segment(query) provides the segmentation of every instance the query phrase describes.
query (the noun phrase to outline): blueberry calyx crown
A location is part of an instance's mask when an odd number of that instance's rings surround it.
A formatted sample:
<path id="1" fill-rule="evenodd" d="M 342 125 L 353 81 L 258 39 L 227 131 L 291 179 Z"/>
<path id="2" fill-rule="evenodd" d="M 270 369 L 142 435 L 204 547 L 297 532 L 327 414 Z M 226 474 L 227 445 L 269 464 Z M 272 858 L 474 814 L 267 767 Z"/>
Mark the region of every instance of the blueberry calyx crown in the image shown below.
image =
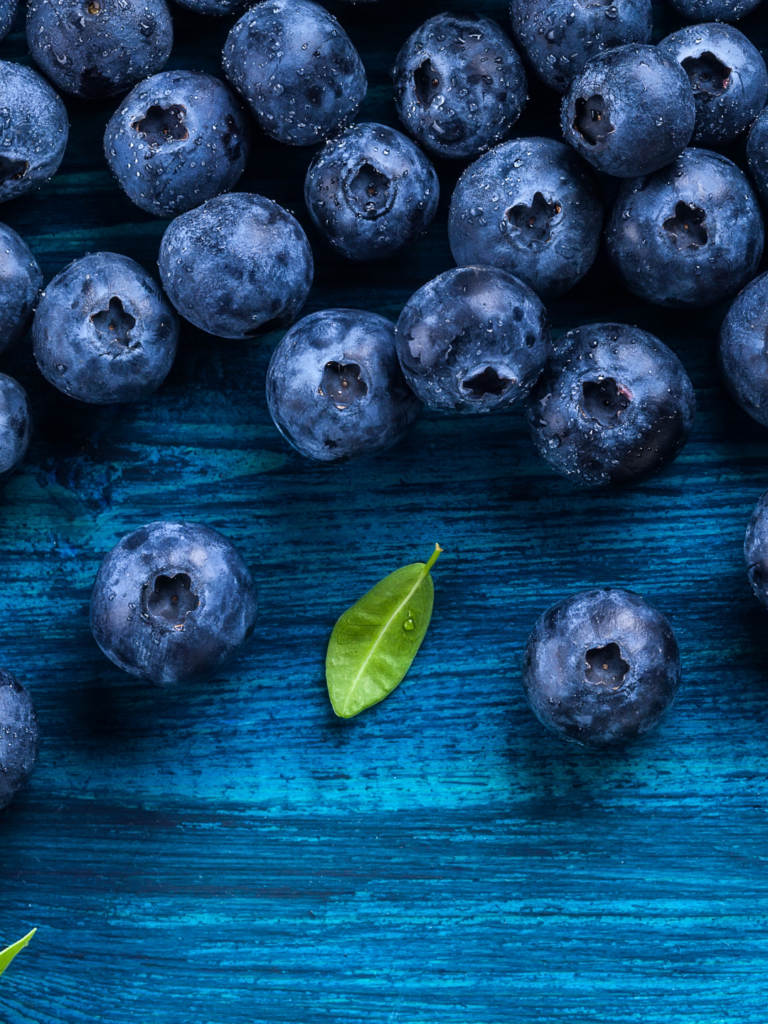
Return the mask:
<path id="1" fill-rule="evenodd" d="M 705 225 L 706 217 L 705 211 L 699 207 L 681 200 L 676 203 L 674 215 L 663 222 L 663 227 L 679 250 L 704 247 L 708 241 L 708 233 Z"/>
<path id="2" fill-rule="evenodd" d="M 113 342 L 125 349 L 132 348 L 130 333 L 136 324 L 136 318 L 126 311 L 121 300 L 116 296 L 112 296 L 109 301 L 108 308 L 91 315 L 90 320 L 99 335 L 107 334 Z M 135 343 L 133 348 L 139 344 Z"/>
<path id="3" fill-rule="evenodd" d="M 8 181 L 17 181 L 22 179 L 26 174 L 29 168 L 29 162 L 27 161 L 8 158 L 0 155 L 0 185 Z"/>
<path id="4" fill-rule="evenodd" d="M 620 689 L 626 680 L 630 667 L 629 663 L 623 659 L 619 645 L 615 642 L 610 642 L 604 646 L 587 649 L 585 656 L 585 679 L 590 684 L 608 687 L 613 691 Z"/>
<path id="5" fill-rule="evenodd" d="M 513 378 L 504 376 L 498 372 L 496 368 L 488 366 L 481 370 L 465 377 L 461 385 L 462 389 L 468 391 L 471 399 L 479 400 L 488 395 L 499 397 L 512 385 L 517 381 Z"/>
<path id="6" fill-rule="evenodd" d="M 573 123 L 573 127 L 589 145 L 594 146 L 604 141 L 606 137 L 615 130 L 614 125 L 611 123 L 604 98 L 600 94 L 595 94 L 587 99 L 580 97 L 576 99 L 575 105 L 576 115 Z"/>
<path id="7" fill-rule="evenodd" d="M 428 108 L 439 93 L 441 84 L 441 79 L 431 60 L 427 58 L 413 73 L 414 84 L 416 97 L 421 106 Z"/>
<path id="8" fill-rule="evenodd" d="M 144 135 L 151 147 L 158 147 L 169 141 L 183 141 L 189 138 L 189 130 L 183 122 L 186 115 L 186 108 L 180 104 L 172 104 L 167 107 L 156 104 L 148 108 L 143 118 L 138 119 L 132 123 L 132 128 L 140 134 Z"/>
<path id="9" fill-rule="evenodd" d="M 550 241 L 554 219 L 561 213 L 562 207 L 560 203 L 556 201 L 548 203 L 542 193 L 537 191 L 534 195 L 530 205 L 518 204 L 506 210 L 503 223 L 516 240 L 528 248 L 532 248 L 537 244 L 545 244 Z"/>
<path id="10" fill-rule="evenodd" d="M 172 625 L 175 630 L 182 630 L 189 614 L 199 609 L 200 600 L 194 590 L 191 575 L 182 571 L 174 573 L 170 569 L 168 573 L 160 573 L 143 588 L 144 605 L 146 614 L 162 623 Z"/>
<path id="11" fill-rule="evenodd" d="M 368 386 L 361 376 L 362 372 L 360 366 L 354 363 L 345 363 L 330 361 L 325 365 L 321 383 L 317 390 L 317 394 L 326 396 L 339 410 L 343 410 L 364 397 L 368 392 Z"/>
<path id="12" fill-rule="evenodd" d="M 368 220 L 374 220 L 388 212 L 394 203 L 396 188 L 392 180 L 384 173 L 369 162 L 365 161 L 346 176 L 343 184 L 345 196 L 349 205 L 357 215 Z"/>
<path id="13" fill-rule="evenodd" d="M 596 380 L 585 380 L 582 385 L 582 400 L 581 407 L 586 416 L 596 421 L 605 427 L 612 427 L 617 426 L 621 415 L 631 404 L 631 394 L 613 378 L 603 378 Z"/>
<path id="14" fill-rule="evenodd" d="M 709 51 L 705 51 L 697 57 L 691 56 L 683 59 L 681 63 L 688 76 L 694 95 L 694 100 L 708 102 L 712 99 L 723 94 L 729 86 L 731 70 Z"/>

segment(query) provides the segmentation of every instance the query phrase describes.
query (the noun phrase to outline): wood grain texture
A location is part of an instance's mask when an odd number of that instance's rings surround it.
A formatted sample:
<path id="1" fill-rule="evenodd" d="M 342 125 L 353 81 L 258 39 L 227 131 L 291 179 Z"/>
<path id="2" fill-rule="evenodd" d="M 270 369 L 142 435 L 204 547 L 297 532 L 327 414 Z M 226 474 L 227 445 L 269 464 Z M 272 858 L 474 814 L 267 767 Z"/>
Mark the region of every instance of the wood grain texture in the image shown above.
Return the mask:
<path id="1" fill-rule="evenodd" d="M 185 326 L 177 365 L 154 400 L 140 405 L 91 408 L 66 399 L 40 379 L 26 343 L 0 366 L 18 376 L 31 393 L 37 426 L 28 462 L 5 484 L 0 516 L 2 666 L 18 674 L 34 695 L 45 737 L 36 773 L 24 796 L 0 815 L 0 947 L 38 925 L 37 937 L 0 982 L 1 1024 L 359 1024 L 502 1024 L 566 1022 L 612 1024 L 765 1024 L 768 955 L 766 617 L 748 588 L 740 551 L 748 512 L 768 483 L 768 435 L 727 400 L 717 374 L 713 344 L 725 308 L 685 314 L 646 307 L 619 287 L 602 255 L 584 283 L 550 308 L 556 329 L 612 318 L 654 331 L 680 353 L 696 387 L 700 413 L 689 445 L 669 471 L 640 487 L 611 493 L 582 493 L 535 461 L 519 414 L 478 419 L 426 416 L 407 440 L 381 458 L 341 468 L 311 466 L 283 443 L 265 411 L 264 376 L 272 345 L 219 341 Z M 259 580 L 262 609 L 254 641 L 229 671 L 206 685 L 161 692 L 119 673 L 101 654 L 90 636 L 86 606 L 99 560 L 124 532 L 159 517 L 188 518 L 218 527 L 240 548 Z M 598 755 L 565 746 L 545 733 L 525 706 L 519 679 L 521 652 L 535 618 L 554 600 L 595 583 L 628 586 L 659 604 L 677 630 L 684 659 L 684 690 L 666 725 L 636 749 Z M 116 102 L 68 102 L 73 134 L 61 171 L 45 189 L 3 207 L 0 216 L 27 238 L 48 277 L 85 251 L 118 250 L 154 269 L 164 222 L 137 211 L 114 185 L 101 155 L 101 135 Z M 434 571 L 436 594 L 432 627 L 407 679 L 389 699 L 350 722 L 334 718 L 323 685 L 325 646 L 334 621 L 349 602 L 398 565 L 425 558 L 436 540 L 446 549 Z M 310 155 L 258 138 L 241 189 L 262 192 L 292 209 L 308 229 L 318 264 L 307 311 L 348 304 L 395 317 L 413 290 L 452 264 L 446 241 L 446 210 L 459 167 L 438 164 L 443 193 L 438 221 L 412 253 L 379 266 L 353 266 L 334 257 L 309 226 L 300 191 Z M 453 0 L 350 5 L 328 0 L 360 48 L 371 80 L 362 118 L 397 125 L 387 70 L 407 33 Z M 208 19 L 174 8 L 177 42 L 169 67 L 214 71 L 231 19 Z M 557 99 L 536 86 L 517 134 L 557 134 Z M 0 48 L 0 57 L 27 61 L 22 21 Z M 760 46 L 768 43 L 764 8 L 740 24 Z M 657 39 L 680 23 L 660 3 L 655 11 Z M 502 0 L 478 0 L 472 6 L 509 24 Z"/>

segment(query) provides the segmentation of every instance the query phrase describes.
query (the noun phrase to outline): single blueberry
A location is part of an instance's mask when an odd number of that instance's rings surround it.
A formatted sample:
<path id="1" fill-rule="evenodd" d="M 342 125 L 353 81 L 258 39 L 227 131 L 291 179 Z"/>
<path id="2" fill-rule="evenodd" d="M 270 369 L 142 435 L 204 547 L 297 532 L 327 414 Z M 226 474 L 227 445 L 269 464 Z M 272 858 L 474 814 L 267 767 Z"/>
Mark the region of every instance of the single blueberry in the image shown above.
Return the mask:
<path id="1" fill-rule="evenodd" d="M 510 0 L 510 14 L 514 36 L 534 70 L 547 85 L 562 93 L 575 75 L 581 72 L 588 59 L 608 49 L 632 43 L 650 43 L 652 28 L 652 0 L 543 0 Z"/>
<path id="2" fill-rule="evenodd" d="M 167 61 L 172 49 L 173 35 L 171 16 L 165 0 L 30 0 L 27 10 L 27 39 L 32 57 L 45 74 L 62 90 L 81 97 L 98 98 L 127 90 L 137 81 L 160 70 Z"/>
<path id="3" fill-rule="evenodd" d="M 47 182 L 59 168 L 66 148 L 69 128 L 65 106 L 59 96 L 39 74 L 30 68 L 0 60 L 0 202 L 15 198 Z"/>
<path id="4" fill-rule="evenodd" d="M 629 290 L 651 303 L 674 307 L 702 307 L 731 297 L 756 274 L 763 249 L 764 231 L 759 205 L 745 175 L 726 157 L 703 149 L 689 148 L 669 166 L 651 175 L 623 182 L 615 200 L 605 232 L 609 257 Z"/>
<path id="5" fill-rule="evenodd" d="M 28 450 L 32 429 L 32 418 L 30 405 L 26 391 L 18 382 L 4 374 L 0 374 L 0 476 L 6 476 L 20 464 Z"/>
<path id="6" fill-rule="evenodd" d="M 752 513 L 747 527 L 744 544 L 744 555 L 747 567 L 747 572 L 754 594 L 763 605 L 768 606 L 768 490 L 759 499 Z"/>
<path id="7" fill-rule="evenodd" d="M 223 66 L 228 79 L 242 93 L 266 133 L 281 142 L 296 145 L 310 145 L 325 139 L 351 122 L 368 89 L 365 69 L 351 41 L 337 20 L 313 0 L 265 0 L 253 7 L 234 25 L 224 46 Z"/>
<path id="8" fill-rule="evenodd" d="M 751 126 L 747 141 L 746 154 L 748 167 L 759 194 L 764 203 L 768 204 L 768 108 L 764 108 L 759 114 Z"/>
<path id="9" fill-rule="evenodd" d="M 698 21 L 711 21 L 715 20 L 729 22 L 738 20 L 756 8 L 763 0 L 668 0 L 673 8 L 689 20 Z"/>
<path id="10" fill-rule="evenodd" d="M 680 154 L 691 138 L 695 122 L 695 104 L 688 76 L 676 60 L 652 45 L 629 44 L 611 49 L 590 59 L 581 72 L 573 78 L 562 101 L 561 126 L 566 141 L 599 170 L 617 177 L 630 177 L 650 173 L 668 164 Z"/>
<path id="11" fill-rule="evenodd" d="M 93 589 L 90 611 L 91 630 L 100 648 L 113 663 L 132 675 L 143 677 L 161 687 L 207 678 L 215 673 L 241 648 L 253 631 L 257 609 L 256 585 L 247 566 L 233 545 L 218 532 L 202 524 L 158 521 L 127 534 L 102 561 Z"/>
<path id="12" fill-rule="evenodd" d="M 696 121 L 692 141 L 709 145 L 719 145 L 732 141 L 749 127 L 768 99 L 768 72 L 762 56 L 743 33 L 729 25 L 713 23 L 686 27 L 669 35 L 658 44 L 659 48 L 677 61 L 688 75 L 696 106 Z"/>
<path id="13" fill-rule="evenodd" d="M 555 352 L 526 402 L 526 409 L 535 451 L 559 472 L 589 486 L 624 484 L 640 480 L 674 459 L 681 450 L 692 427 L 695 414 L 695 391 L 678 357 L 656 337 L 637 328 L 611 323 L 590 325 L 569 333 L 555 345 Z"/>
<path id="14" fill-rule="evenodd" d="M 731 396 L 747 413 L 764 426 L 768 426 L 768 273 L 764 273 L 750 282 L 738 295 L 732 304 L 722 324 L 719 337 L 719 362 L 722 374 Z"/>
<path id="15" fill-rule="evenodd" d="M 349 259 L 366 261 L 392 256 L 411 245 L 426 231 L 436 212 L 439 195 L 439 185 L 436 172 L 427 157 L 403 134 L 383 125 L 364 123 L 354 125 L 325 144 L 309 167 L 305 183 L 305 200 L 313 222 L 331 245 Z"/>
<path id="16" fill-rule="evenodd" d="M 508 407 L 528 394 L 550 354 L 550 335 L 546 312 L 540 300 L 526 284 L 506 272 L 489 267 L 462 267 L 445 272 L 419 289 L 410 299 L 402 311 L 396 327 L 397 351 L 407 382 L 419 398 L 431 409 L 464 413 L 486 413 Z"/>
<path id="17" fill-rule="evenodd" d="M 544 298 L 561 295 L 585 275 L 597 255 L 603 224 L 603 209 L 599 184 L 592 168 L 567 145 L 547 138 L 527 138 L 511 140 L 486 153 L 464 171 L 453 194 L 447 226 L 452 253 L 458 265 L 489 265 L 512 273 Z"/>
<path id="18" fill-rule="evenodd" d="M 421 404 L 406 383 L 397 358 L 394 327 L 388 320 L 373 313 L 351 309 L 329 309 L 309 315 L 293 326 L 274 351 L 267 374 L 267 403 L 274 422 L 285 438 L 303 455 L 321 462 L 335 462 L 382 451 L 402 438 L 421 413 Z"/>
<path id="19" fill-rule="evenodd" d="M 511 42 L 495 21 L 483 16 L 472 14 L 442 13 L 429 19 L 411 35 L 399 52 L 393 70 L 398 115 L 410 133 L 431 152 L 447 158 L 468 159 L 503 139 L 519 116 L 527 99 L 527 82 L 522 62 Z"/>
<path id="20" fill-rule="evenodd" d="M 659 725 L 672 705 L 681 681 L 681 663 L 677 639 L 666 617 L 640 595 L 622 589 L 594 588 L 571 596 L 550 607 L 537 621 L 526 645 L 522 678 L 525 696 L 536 717 L 548 729 L 568 741 L 584 746 L 620 747 L 641 739 Z"/>
<path id="21" fill-rule="evenodd" d="M 15 231 L 6 225 L 0 223 L 0 354 L 8 351 L 23 335 L 29 323 L 43 280 L 41 271 L 29 247 Z"/>
<path id="22" fill-rule="evenodd" d="M 178 337 L 178 322 L 174 312 L 157 283 L 140 265 L 128 257 L 112 253 L 95 253 L 74 261 L 56 275 L 43 292 L 34 318 L 32 334 L 34 352 L 39 368 L 48 381 L 64 393 L 85 402 L 99 404 L 142 400 L 158 388 L 169 372 L 175 356 Z"/>
<path id="23" fill-rule="evenodd" d="M 240 339 L 258 336 L 292 323 L 305 301 L 312 283 L 313 271 L 312 253 L 304 231 L 293 216 L 273 201 L 254 194 L 237 193 L 217 197 L 173 220 L 163 235 L 159 259 L 161 277 L 168 296 L 180 314 L 201 329 L 224 338 Z"/>
<path id="24" fill-rule="evenodd" d="M 38 721 L 30 694 L 11 673 L 0 670 L 0 809 L 6 807 L 26 784 L 30 778 L 38 752 L 39 744 L 39 732 Z"/>
<path id="25" fill-rule="evenodd" d="M 190 209 L 213 197 L 234 187 L 244 170 L 250 146 L 250 126 L 240 101 L 224 83 L 207 74 L 187 71 L 171 71 L 154 75 L 134 88 L 109 121 L 104 138 L 104 152 L 110 168 L 131 200 L 143 209 L 158 216 L 172 216 Z"/>
<path id="26" fill-rule="evenodd" d="M 4 39 L 10 30 L 15 19 L 19 4 L 19 0 L 0 0 L 0 40 Z"/>

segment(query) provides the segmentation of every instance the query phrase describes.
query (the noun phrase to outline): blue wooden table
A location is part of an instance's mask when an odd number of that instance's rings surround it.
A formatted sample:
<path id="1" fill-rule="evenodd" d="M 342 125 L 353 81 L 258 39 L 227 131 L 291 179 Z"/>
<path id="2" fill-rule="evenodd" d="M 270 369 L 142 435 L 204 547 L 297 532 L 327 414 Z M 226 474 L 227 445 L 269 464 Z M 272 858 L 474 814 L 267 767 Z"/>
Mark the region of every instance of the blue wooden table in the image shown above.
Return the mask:
<path id="1" fill-rule="evenodd" d="M 768 435 L 728 401 L 718 377 L 713 345 L 725 308 L 682 314 L 647 307 L 621 289 L 602 255 L 585 282 L 550 308 L 557 331 L 600 319 L 635 323 L 658 334 L 680 354 L 696 387 L 700 413 L 690 442 L 673 467 L 641 487 L 608 493 L 580 492 L 535 461 L 520 414 L 481 419 L 426 416 L 406 441 L 376 460 L 340 468 L 313 466 L 288 449 L 270 422 L 263 395 L 266 364 L 277 337 L 250 345 L 218 340 L 184 326 L 178 361 L 166 385 L 148 404 L 95 408 L 64 399 L 40 378 L 26 343 L 2 362 L 30 391 L 37 426 L 27 463 L 5 485 L 0 511 L 1 659 L 34 695 L 45 740 L 26 794 L 0 815 L 0 946 L 37 925 L 38 935 L 0 982 L 1 1024 L 502 1024 L 566 1022 L 612 1024 L 765 1024 L 768 896 L 768 642 L 765 616 L 746 584 L 741 547 L 748 512 L 768 483 Z M 87 627 L 90 589 L 101 558 L 124 532 L 159 517 L 209 522 L 236 542 L 259 579 L 262 609 L 254 640 L 231 669 L 204 685 L 163 692 L 123 675 L 100 654 Z M 645 743 L 621 753 L 589 753 L 549 737 L 524 705 L 519 675 L 522 649 L 536 616 L 560 597 L 596 583 L 630 587 L 656 602 L 674 623 L 683 651 L 684 690 L 667 723 Z M 141 213 L 118 191 L 101 156 L 101 133 L 116 103 L 67 101 L 73 132 L 62 170 L 44 190 L 4 206 L 0 215 L 29 241 L 48 277 L 85 251 L 118 250 L 154 269 L 164 223 Z M 407 680 L 387 701 L 350 722 L 334 718 L 324 688 L 324 653 L 331 626 L 350 600 L 398 565 L 424 557 L 440 541 L 433 626 Z M 444 194 L 437 223 L 410 254 L 379 266 L 353 266 L 334 257 L 309 226 L 300 191 L 310 154 L 258 138 L 241 189 L 268 194 L 295 212 L 309 230 L 318 272 L 306 310 L 349 304 L 395 317 L 413 290 L 452 264 L 446 241 L 446 205 L 460 168 L 438 164 Z M 371 82 L 361 118 L 397 125 L 387 70 L 402 40 L 427 15 L 462 4 L 389 0 L 361 9 L 328 0 L 360 48 Z M 231 19 L 206 19 L 175 8 L 177 43 L 169 66 L 214 71 Z M 537 87 L 517 133 L 557 135 L 557 101 Z M 28 61 L 20 20 L 0 57 Z M 740 24 L 760 45 L 768 43 L 764 8 Z M 503 0 L 478 0 L 471 6 L 508 24 Z M 680 23 L 659 3 L 656 38 Z"/>

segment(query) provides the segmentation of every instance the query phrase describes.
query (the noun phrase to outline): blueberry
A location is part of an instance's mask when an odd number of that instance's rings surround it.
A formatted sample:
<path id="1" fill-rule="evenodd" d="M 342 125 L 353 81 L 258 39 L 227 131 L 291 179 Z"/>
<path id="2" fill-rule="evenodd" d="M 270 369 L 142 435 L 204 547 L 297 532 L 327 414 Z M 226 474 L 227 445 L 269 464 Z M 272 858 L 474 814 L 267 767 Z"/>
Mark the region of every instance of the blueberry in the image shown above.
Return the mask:
<path id="1" fill-rule="evenodd" d="M 438 177 L 430 161 L 409 139 L 399 132 L 382 125 L 365 123 L 354 125 L 325 144 L 309 168 L 305 183 L 305 200 L 310 214 L 319 231 L 334 248 L 349 259 L 365 261 L 392 256 L 411 245 L 426 231 L 436 212 L 439 195 Z"/>
<path id="2" fill-rule="evenodd" d="M 162 279 L 169 298 L 181 315 L 204 331 L 221 337 L 239 339 L 257 336 L 290 324 L 303 306 L 312 283 L 313 269 L 312 254 L 305 233 L 293 216 L 273 201 L 258 195 L 238 193 L 216 197 L 173 220 L 162 237 L 159 264 Z"/>
<path id="3" fill-rule="evenodd" d="M 768 100 L 768 72 L 762 56 L 743 33 L 729 25 L 713 23 L 686 27 L 668 36 L 658 44 L 660 49 L 675 59 L 687 73 L 692 88 L 696 106 L 696 121 L 692 141 L 709 145 L 719 145 L 733 140 L 748 128 Z"/>
<path id="4" fill-rule="evenodd" d="M 157 521 L 125 535 L 105 558 L 99 570 L 92 593 L 90 615 L 92 633 L 105 655 L 122 670 L 163 687 L 213 676 L 242 646 L 253 632 L 257 609 L 256 585 L 242 557 L 224 536 L 203 524 Z"/>
<path id="5" fill-rule="evenodd" d="M 744 555 L 747 566 L 747 572 L 754 594 L 763 605 L 768 606 L 768 490 L 759 499 L 752 513 L 747 527 L 744 544 Z"/>
<path id="6" fill-rule="evenodd" d="M 745 175 L 725 157 L 703 149 L 691 148 L 669 166 L 654 174 L 622 183 L 610 215 L 606 232 L 609 257 L 628 288 L 639 297 L 656 304 L 675 307 L 701 307 L 732 297 L 757 271 L 763 248 L 764 230 L 759 205 Z"/>
<path id="7" fill-rule="evenodd" d="M 4 39 L 10 30 L 15 19 L 18 8 L 19 0 L 0 0 L 0 40 Z"/>
<path id="8" fill-rule="evenodd" d="M 691 138 L 695 122 L 695 104 L 688 76 L 672 57 L 651 45 L 629 44 L 612 49 L 593 57 L 571 82 L 562 101 L 561 126 L 565 139 L 584 157 L 600 170 L 617 177 L 631 177 L 650 173 L 663 167 L 678 157 Z"/>
<path id="9" fill-rule="evenodd" d="M 33 345 L 35 357 L 43 375 L 62 392 L 84 402 L 99 404 L 142 400 L 155 391 L 166 377 L 174 360 L 178 336 L 178 322 L 173 310 L 154 279 L 137 263 L 128 257 L 112 253 L 95 253 L 74 261 L 56 275 L 42 294 L 33 323 Z"/>
<path id="10" fill-rule="evenodd" d="M 15 231 L 6 225 L 0 223 L 0 353 L 6 352 L 22 337 L 29 323 L 43 280 L 40 269 L 29 247 Z"/>
<path id="11" fill-rule="evenodd" d="M 768 205 L 768 108 L 764 108 L 759 114 L 753 123 L 748 136 L 746 151 L 748 167 L 760 195 L 764 202 Z"/>
<path id="12" fill-rule="evenodd" d="M 506 272 L 488 267 L 466 267 L 449 270 L 426 284 L 411 297 L 401 313 L 396 329 L 397 351 L 407 382 L 419 398 L 431 409 L 464 413 L 486 413 L 508 407 L 526 395 L 539 375 L 550 352 L 550 336 L 546 312 L 540 300 L 526 284 Z"/>
<path id="13" fill-rule="evenodd" d="M 119 4 L 108 0 L 30 0 L 27 11 L 27 39 L 32 57 L 45 74 L 62 90 L 81 97 L 98 98 L 124 91 L 143 78 L 160 70 L 169 58 L 173 43 L 172 17 L 164 0 L 120 0 Z"/>
<path id="14" fill-rule="evenodd" d="M 18 64 L 0 61 L 0 202 L 15 198 L 47 182 L 57 171 L 64 155 L 68 137 L 68 123 L 66 109 L 60 97 L 36 71 Z"/>
<path id="15" fill-rule="evenodd" d="M 515 38 L 535 71 L 550 87 L 562 93 L 576 73 L 581 72 L 587 60 L 608 49 L 631 43 L 650 43 L 652 27 L 652 0 L 569 0 L 510 0 L 510 15 Z"/>
<path id="16" fill-rule="evenodd" d="M 750 282 L 737 296 L 722 324 L 719 337 L 719 361 L 722 374 L 728 389 L 734 399 L 747 413 L 764 426 L 768 426 L 768 273 L 764 273 Z"/>
<path id="17" fill-rule="evenodd" d="M 284 337 L 273 353 L 267 375 L 267 403 L 274 422 L 285 438 L 303 455 L 321 462 L 334 462 L 379 452 L 401 439 L 420 414 L 422 406 L 406 383 L 397 358 L 393 325 L 386 319 L 373 313 L 351 309 L 331 309 L 312 314 L 299 321 Z"/>
<path id="18" fill-rule="evenodd" d="M 668 0 L 673 8 L 688 19 L 696 21 L 715 20 L 730 22 L 735 21 L 743 17 L 759 5 L 762 0 Z"/>
<path id="19" fill-rule="evenodd" d="M 265 0 L 250 9 L 233 27 L 225 44 L 223 62 L 226 75 L 251 106 L 258 122 L 267 134 L 281 142 L 296 145 L 311 145 L 328 137 L 351 122 L 368 89 L 365 69 L 351 41 L 336 19 L 321 6 L 309 0 Z"/>
<path id="20" fill-rule="evenodd" d="M 555 353 L 527 400 L 527 414 L 535 449 L 555 470 L 588 486 L 623 484 L 640 480 L 674 459 L 682 448 L 694 422 L 696 395 L 679 358 L 656 337 L 637 328 L 618 324 L 593 324 L 568 333 L 555 347 Z"/>
<path id="21" fill-rule="evenodd" d="M 443 157 L 462 159 L 470 158 L 500 141 L 509 131 L 521 112 L 527 99 L 527 83 L 522 61 L 508 38 L 495 22 L 483 15 L 443 13 L 429 19 L 411 35 L 399 52 L 393 70 L 398 115 L 410 133 L 430 151 Z"/>
<path id="22" fill-rule="evenodd" d="M 4 374 L 0 374 L 0 476 L 5 476 L 15 469 L 22 461 L 27 451 L 32 431 L 32 421 L 30 404 L 25 390 L 18 382 Z"/>
<path id="23" fill-rule="evenodd" d="M 0 809 L 6 807 L 26 784 L 30 778 L 38 752 L 39 742 L 38 722 L 30 694 L 11 673 L 0 670 Z"/>
<path id="24" fill-rule="evenodd" d="M 677 639 L 666 617 L 640 595 L 622 589 L 594 588 L 576 594 L 550 607 L 536 623 L 526 646 L 522 676 L 525 695 L 536 717 L 548 729 L 568 741 L 584 746 L 620 747 L 641 739 L 659 725 L 672 705 L 680 683 L 681 665 Z"/>
<path id="25" fill-rule="evenodd" d="M 502 144 L 481 157 L 463 172 L 452 197 L 448 226 L 450 247 L 458 265 L 483 264 L 493 266 L 515 275 L 543 297 L 557 296 L 568 290 L 586 273 L 597 255 L 603 223 L 603 209 L 598 181 L 590 166 L 569 147 L 548 138 L 522 138 Z"/>
<path id="26" fill-rule="evenodd" d="M 244 170 L 250 146 L 249 124 L 239 100 L 226 85 L 214 77 L 199 72 L 171 71 L 152 76 L 134 88 L 109 121 L 104 138 L 104 151 L 110 168 L 131 200 L 141 208 L 158 216 L 174 216 L 234 187 Z"/>

